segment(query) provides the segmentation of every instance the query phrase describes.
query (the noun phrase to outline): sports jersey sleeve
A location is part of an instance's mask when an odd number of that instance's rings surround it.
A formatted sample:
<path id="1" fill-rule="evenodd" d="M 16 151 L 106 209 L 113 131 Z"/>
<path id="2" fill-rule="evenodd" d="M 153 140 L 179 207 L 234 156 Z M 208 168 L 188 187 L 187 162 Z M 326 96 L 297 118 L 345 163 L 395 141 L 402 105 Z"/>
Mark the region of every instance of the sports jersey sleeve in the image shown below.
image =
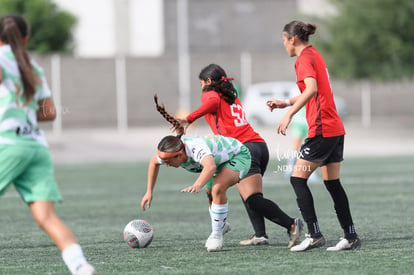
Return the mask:
<path id="1" fill-rule="evenodd" d="M 311 52 L 304 52 L 298 59 L 298 61 L 296 65 L 297 81 L 304 81 L 305 78 L 311 77 L 316 79 L 317 77 L 316 71 L 314 67 L 314 64 Z"/>
<path id="2" fill-rule="evenodd" d="M 193 160 L 198 163 L 201 163 L 204 158 L 209 155 L 212 155 L 212 153 L 207 144 L 203 142 L 197 142 L 193 147 L 191 151 Z"/>
<path id="3" fill-rule="evenodd" d="M 191 123 L 203 116 L 210 113 L 216 113 L 219 107 L 220 99 L 219 95 L 214 91 L 210 91 L 202 94 L 201 98 L 202 104 L 201 106 L 189 115 L 186 118 L 189 123 Z"/>
<path id="4" fill-rule="evenodd" d="M 40 85 L 41 85 L 41 89 L 37 92 L 36 99 L 39 100 L 40 100 L 51 97 L 52 95 L 51 91 L 48 84 L 44 73 L 41 67 L 37 65 L 38 64 L 34 61 L 32 61 L 32 63 L 34 70 L 36 74 L 39 78 L 41 82 Z"/>

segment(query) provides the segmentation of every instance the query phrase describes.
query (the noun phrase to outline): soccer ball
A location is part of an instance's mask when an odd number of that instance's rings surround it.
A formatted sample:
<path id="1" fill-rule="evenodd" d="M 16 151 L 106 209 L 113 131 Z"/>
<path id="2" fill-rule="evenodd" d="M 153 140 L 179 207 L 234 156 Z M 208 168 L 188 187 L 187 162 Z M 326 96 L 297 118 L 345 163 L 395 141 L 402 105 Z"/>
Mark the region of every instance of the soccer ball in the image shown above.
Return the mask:
<path id="1" fill-rule="evenodd" d="M 153 238 L 153 228 L 148 222 L 144 220 L 137 219 L 131 221 L 125 226 L 124 231 L 124 239 L 128 245 L 132 248 L 144 248 L 148 246 L 151 242 Z"/>

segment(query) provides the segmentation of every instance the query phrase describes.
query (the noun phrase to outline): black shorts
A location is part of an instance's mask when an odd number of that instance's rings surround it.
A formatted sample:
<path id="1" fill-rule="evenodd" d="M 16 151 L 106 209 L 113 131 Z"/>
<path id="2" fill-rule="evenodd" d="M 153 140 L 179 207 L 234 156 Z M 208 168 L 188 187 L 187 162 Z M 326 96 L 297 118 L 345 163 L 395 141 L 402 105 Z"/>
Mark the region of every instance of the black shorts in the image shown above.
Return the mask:
<path id="1" fill-rule="evenodd" d="M 251 156 L 251 167 L 246 176 L 244 177 L 247 177 L 256 174 L 260 174 L 263 176 L 266 170 L 269 159 L 269 153 L 268 148 L 266 143 L 262 142 L 247 142 L 243 144 L 249 149 Z"/>
<path id="2" fill-rule="evenodd" d="M 319 163 L 323 166 L 327 164 L 337 162 L 341 162 L 343 159 L 344 139 L 344 135 L 335 137 L 328 137 L 324 138 L 321 134 L 311 138 L 306 138 L 303 144 L 300 149 L 299 158 L 309 161 Z"/>

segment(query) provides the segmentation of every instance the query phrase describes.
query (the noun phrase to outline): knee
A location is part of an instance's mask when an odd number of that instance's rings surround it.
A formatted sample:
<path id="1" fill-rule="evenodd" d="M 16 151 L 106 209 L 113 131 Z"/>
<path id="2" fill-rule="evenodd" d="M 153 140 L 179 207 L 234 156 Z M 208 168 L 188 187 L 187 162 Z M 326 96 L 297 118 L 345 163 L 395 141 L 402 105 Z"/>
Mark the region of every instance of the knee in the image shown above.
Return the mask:
<path id="1" fill-rule="evenodd" d="M 34 215 L 33 216 L 35 223 L 36 221 L 37 226 L 41 228 L 41 229 L 45 229 L 52 218 L 52 215 L 49 213 L 38 213 Z"/>
<path id="2" fill-rule="evenodd" d="M 54 212 L 53 207 L 32 207 L 32 213 L 34 220 L 39 227 L 43 229 L 45 229 L 52 220 L 56 218 L 56 216 Z"/>
<path id="3" fill-rule="evenodd" d="M 227 197 L 226 196 L 226 188 L 222 185 L 218 184 L 214 184 L 212 189 L 211 192 L 212 199 L 219 198 Z"/>
<path id="4" fill-rule="evenodd" d="M 293 187 L 295 188 L 297 186 L 302 186 L 307 184 L 307 179 L 298 177 L 291 176 L 290 178 L 290 182 Z"/>

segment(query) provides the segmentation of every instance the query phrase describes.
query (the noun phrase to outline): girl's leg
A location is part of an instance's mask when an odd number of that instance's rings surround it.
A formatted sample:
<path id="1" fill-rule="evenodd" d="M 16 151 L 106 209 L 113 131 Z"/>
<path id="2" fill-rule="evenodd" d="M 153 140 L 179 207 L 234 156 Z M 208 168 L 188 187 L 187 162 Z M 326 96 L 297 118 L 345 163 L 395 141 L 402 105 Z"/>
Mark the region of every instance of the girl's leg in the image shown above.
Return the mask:
<path id="1" fill-rule="evenodd" d="M 34 219 L 38 226 L 46 232 L 56 245 L 62 252 L 62 257 L 72 274 L 76 274 L 81 271 L 85 274 L 95 274 L 94 268 L 88 264 L 81 248 L 70 229 L 56 216 L 54 209 L 54 203 L 49 201 L 36 201 L 29 204 Z"/>
<path id="2" fill-rule="evenodd" d="M 228 213 L 228 209 L 227 198 L 226 192 L 229 187 L 235 184 L 239 181 L 239 176 L 240 172 L 231 169 L 226 167 L 222 167 L 214 179 L 212 187 L 212 201 L 210 209 L 211 222 L 212 228 L 212 232 L 205 244 L 207 251 L 221 251 L 223 244 L 223 234 L 226 223 Z"/>
<path id="3" fill-rule="evenodd" d="M 302 216 L 305 221 L 307 225 L 309 234 L 313 237 L 318 237 L 320 234 L 320 232 L 317 220 L 313 197 L 307 183 L 307 180 L 312 173 L 319 167 L 319 163 L 310 162 L 302 159 L 298 159 L 295 165 L 291 178 L 291 184 L 295 192 L 297 199 L 297 204 L 301 212 Z"/>
<path id="4" fill-rule="evenodd" d="M 291 184 L 295 192 L 297 198 L 297 202 L 298 206 L 307 225 L 309 234 L 307 234 L 305 239 L 299 244 L 291 248 L 291 251 L 303 251 L 323 246 L 325 244 L 325 240 L 319 228 L 315 210 L 313 197 L 311 192 L 307 184 L 307 180 L 314 171 L 319 167 L 319 163 L 310 162 L 302 159 L 298 159 L 294 168 L 291 178 Z"/>
<path id="5" fill-rule="evenodd" d="M 222 235 L 223 231 L 227 218 L 228 209 L 227 198 L 226 192 L 229 187 L 235 184 L 239 181 L 239 172 L 226 167 L 223 167 L 216 176 L 213 182 L 212 189 L 212 200 L 211 208 L 212 228 L 213 234 L 218 234 Z"/>
<path id="6" fill-rule="evenodd" d="M 289 230 L 295 219 L 291 217 L 281 210 L 277 204 L 270 200 L 263 197 L 262 190 L 262 178 L 260 174 L 256 174 L 245 179 L 237 184 L 239 192 L 248 205 L 250 209 L 254 210 L 255 212 L 259 213 L 271 221 Z"/>
<path id="7" fill-rule="evenodd" d="M 247 202 L 247 198 L 252 194 L 262 194 L 262 178 L 261 174 L 254 174 L 240 181 L 237 185 L 238 190 L 251 222 L 255 233 L 253 237 L 259 238 L 263 238 L 263 243 L 257 243 L 258 244 L 268 244 L 266 232 L 264 216 L 260 213 L 254 210 Z M 256 244 L 256 243 L 252 243 L 251 239 L 243 241 L 239 243 L 243 245 Z"/>
<path id="8" fill-rule="evenodd" d="M 340 163 L 329 163 L 321 168 L 324 179 L 325 185 L 331 196 L 334 203 L 334 207 L 340 224 L 344 232 L 344 237 L 349 240 L 353 240 L 357 238 L 357 236 L 353 222 L 350 209 L 349 203 L 346 192 L 340 182 L 339 177 Z"/>

